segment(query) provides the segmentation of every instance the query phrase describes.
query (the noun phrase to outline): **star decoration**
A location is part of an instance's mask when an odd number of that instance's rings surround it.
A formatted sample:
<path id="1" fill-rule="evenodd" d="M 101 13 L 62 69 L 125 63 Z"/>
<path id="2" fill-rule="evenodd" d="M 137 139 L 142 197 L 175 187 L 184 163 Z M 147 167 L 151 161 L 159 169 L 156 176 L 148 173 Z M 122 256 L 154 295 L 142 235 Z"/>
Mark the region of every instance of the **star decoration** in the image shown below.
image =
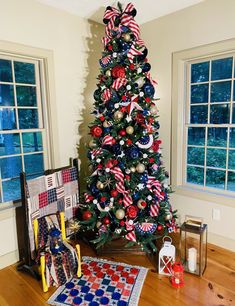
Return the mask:
<path id="1" fill-rule="evenodd" d="M 117 156 L 123 158 L 125 155 L 123 151 L 122 151 L 120 155 Z"/>
<path id="2" fill-rule="evenodd" d="M 137 186 L 139 190 L 145 189 L 144 188 L 145 185 L 141 183 L 140 182 Z"/>
<path id="3" fill-rule="evenodd" d="M 77 230 L 78 232 L 81 226 L 79 223 L 79 222 L 73 220 L 69 222 L 69 228 L 74 234 L 75 232 L 76 234 Z"/>
<path id="4" fill-rule="evenodd" d="M 131 116 L 127 116 L 126 119 L 126 120 L 129 124 L 130 121 L 132 121 L 132 117 Z"/>
<path id="5" fill-rule="evenodd" d="M 113 180 L 112 182 L 111 178 L 106 178 L 106 180 L 104 182 L 104 186 L 110 188 L 111 184 L 112 186 Z"/>

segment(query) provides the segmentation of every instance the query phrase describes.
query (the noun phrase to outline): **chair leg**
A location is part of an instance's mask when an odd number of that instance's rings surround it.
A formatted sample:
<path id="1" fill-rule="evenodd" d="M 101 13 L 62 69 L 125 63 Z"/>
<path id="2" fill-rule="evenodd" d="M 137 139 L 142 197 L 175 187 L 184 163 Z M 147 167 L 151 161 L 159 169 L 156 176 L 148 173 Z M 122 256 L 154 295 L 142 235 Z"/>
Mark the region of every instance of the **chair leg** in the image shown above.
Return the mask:
<path id="1" fill-rule="evenodd" d="M 47 292 L 48 291 L 48 287 L 46 282 L 45 273 L 45 256 L 41 256 L 40 258 L 41 274 L 42 280 L 43 292 Z"/>
<path id="2" fill-rule="evenodd" d="M 79 279 L 81 276 L 81 257 L 80 250 L 80 246 L 78 243 L 76 246 L 76 250 L 78 258 L 78 264 L 77 275 Z"/>

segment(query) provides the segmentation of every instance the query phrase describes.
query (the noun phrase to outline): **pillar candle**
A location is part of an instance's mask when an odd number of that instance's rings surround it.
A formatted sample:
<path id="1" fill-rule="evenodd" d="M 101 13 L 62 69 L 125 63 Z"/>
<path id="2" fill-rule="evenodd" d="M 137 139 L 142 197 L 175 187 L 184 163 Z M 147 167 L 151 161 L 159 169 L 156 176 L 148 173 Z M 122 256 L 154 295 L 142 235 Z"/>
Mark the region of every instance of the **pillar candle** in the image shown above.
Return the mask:
<path id="1" fill-rule="evenodd" d="M 197 249 L 193 247 L 188 249 L 188 268 L 190 272 L 194 272 L 196 271 L 197 263 Z"/>

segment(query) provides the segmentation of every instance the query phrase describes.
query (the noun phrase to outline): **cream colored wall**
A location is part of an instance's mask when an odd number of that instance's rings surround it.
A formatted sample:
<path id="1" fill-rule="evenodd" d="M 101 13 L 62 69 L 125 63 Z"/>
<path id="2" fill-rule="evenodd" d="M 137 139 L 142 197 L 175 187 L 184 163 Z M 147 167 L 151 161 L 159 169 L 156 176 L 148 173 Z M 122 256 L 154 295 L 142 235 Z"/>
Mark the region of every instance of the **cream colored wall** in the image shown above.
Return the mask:
<path id="1" fill-rule="evenodd" d="M 149 51 L 149 60 L 152 66 L 152 75 L 157 78 L 159 85 L 157 89 L 161 100 L 159 104 L 161 129 L 160 130 L 160 136 L 163 141 L 163 152 L 166 169 L 170 169 L 171 151 L 171 119 L 170 121 L 171 108 L 172 52 L 178 51 L 228 39 L 235 37 L 235 21 L 234 17 L 235 7 L 235 0 L 208 0 L 196 5 L 185 9 L 145 24 L 141 28 L 142 38 L 144 39 Z M 214 243 L 235 250 L 235 225 L 234 221 L 235 209 L 235 202 L 234 208 L 192 198 L 175 193 L 171 197 L 173 206 L 178 210 L 182 220 L 185 214 L 189 214 L 204 217 L 205 222 L 209 224 L 209 240 Z M 221 212 L 221 221 L 212 221 L 212 208 L 218 208 Z M 174 154 L 174 147 L 171 153 Z"/>
<path id="2" fill-rule="evenodd" d="M 103 27 L 95 23 L 39 3 L 33 0 L 0 0 L 0 40 L 4 40 L 27 45 L 34 47 L 52 50 L 54 57 L 54 65 L 56 104 L 56 112 L 53 113 L 53 117 L 57 119 L 58 125 L 58 139 L 55 139 L 56 149 L 57 153 L 55 157 L 56 162 L 56 166 L 67 165 L 69 157 L 77 157 L 76 143 L 81 142 L 83 147 L 86 141 L 88 132 L 88 124 L 91 119 L 89 114 L 93 100 L 92 97 L 96 82 L 96 78 L 98 71 L 98 60 L 101 54 L 101 47 L 100 39 L 103 32 Z M 17 250 L 14 210 L 8 210 L 8 213 L 2 222 L 0 211 L 0 268 L 6 264 L 15 261 L 17 257 L 16 248 Z M 84 152 L 80 149 L 80 156 L 82 160 L 82 173 L 81 178 L 84 178 L 84 169 L 88 168 L 84 166 Z M 10 254 L 10 261 L 6 261 L 4 255 Z M 78 138 L 78 127 L 80 136 Z"/>

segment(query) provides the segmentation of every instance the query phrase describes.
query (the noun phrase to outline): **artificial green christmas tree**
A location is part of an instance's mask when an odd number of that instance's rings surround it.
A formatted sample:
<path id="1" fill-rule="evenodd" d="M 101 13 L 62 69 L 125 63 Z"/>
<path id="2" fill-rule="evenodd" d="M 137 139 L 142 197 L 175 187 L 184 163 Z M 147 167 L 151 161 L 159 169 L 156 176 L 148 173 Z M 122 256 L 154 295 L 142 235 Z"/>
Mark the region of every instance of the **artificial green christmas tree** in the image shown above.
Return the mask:
<path id="1" fill-rule="evenodd" d="M 168 232 L 175 231 L 175 214 L 172 210 L 168 195 L 170 191 L 167 181 L 168 175 L 162 165 L 161 158 L 160 141 L 158 135 L 159 124 L 158 119 L 158 112 L 154 95 L 154 82 L 150 75 L 151 66 L 146 58 L 148 51 L 139 35 L 139 27 L 134 19 L 136 12 L 134 7 L 130 2 L 123 11 L 119 4 L 118 9 L 108 6 L 104 14 L 105 32 L 106 36 L 103 38 L 104 48 L 100 62 L 101 67 L 97 87 L 94 93 L 94 111 L 95 119 L 90 128 L 92 139 L 89 144 L 88 156 L 91 163 L 92 172 L 88 179 L 88 189 L 84 196 L 84 204 L 81 213 L 81 223 L 84 231 L 93 230 L 97 232 L 97 238 L 93 242 L 99 247 L 109 241 L 118 237 L 126 238 L 128 245 L 137 243 L 142 245 L 144 250 L 149 251 L 156 250 L 154 241 L 163 231 Z"/>

